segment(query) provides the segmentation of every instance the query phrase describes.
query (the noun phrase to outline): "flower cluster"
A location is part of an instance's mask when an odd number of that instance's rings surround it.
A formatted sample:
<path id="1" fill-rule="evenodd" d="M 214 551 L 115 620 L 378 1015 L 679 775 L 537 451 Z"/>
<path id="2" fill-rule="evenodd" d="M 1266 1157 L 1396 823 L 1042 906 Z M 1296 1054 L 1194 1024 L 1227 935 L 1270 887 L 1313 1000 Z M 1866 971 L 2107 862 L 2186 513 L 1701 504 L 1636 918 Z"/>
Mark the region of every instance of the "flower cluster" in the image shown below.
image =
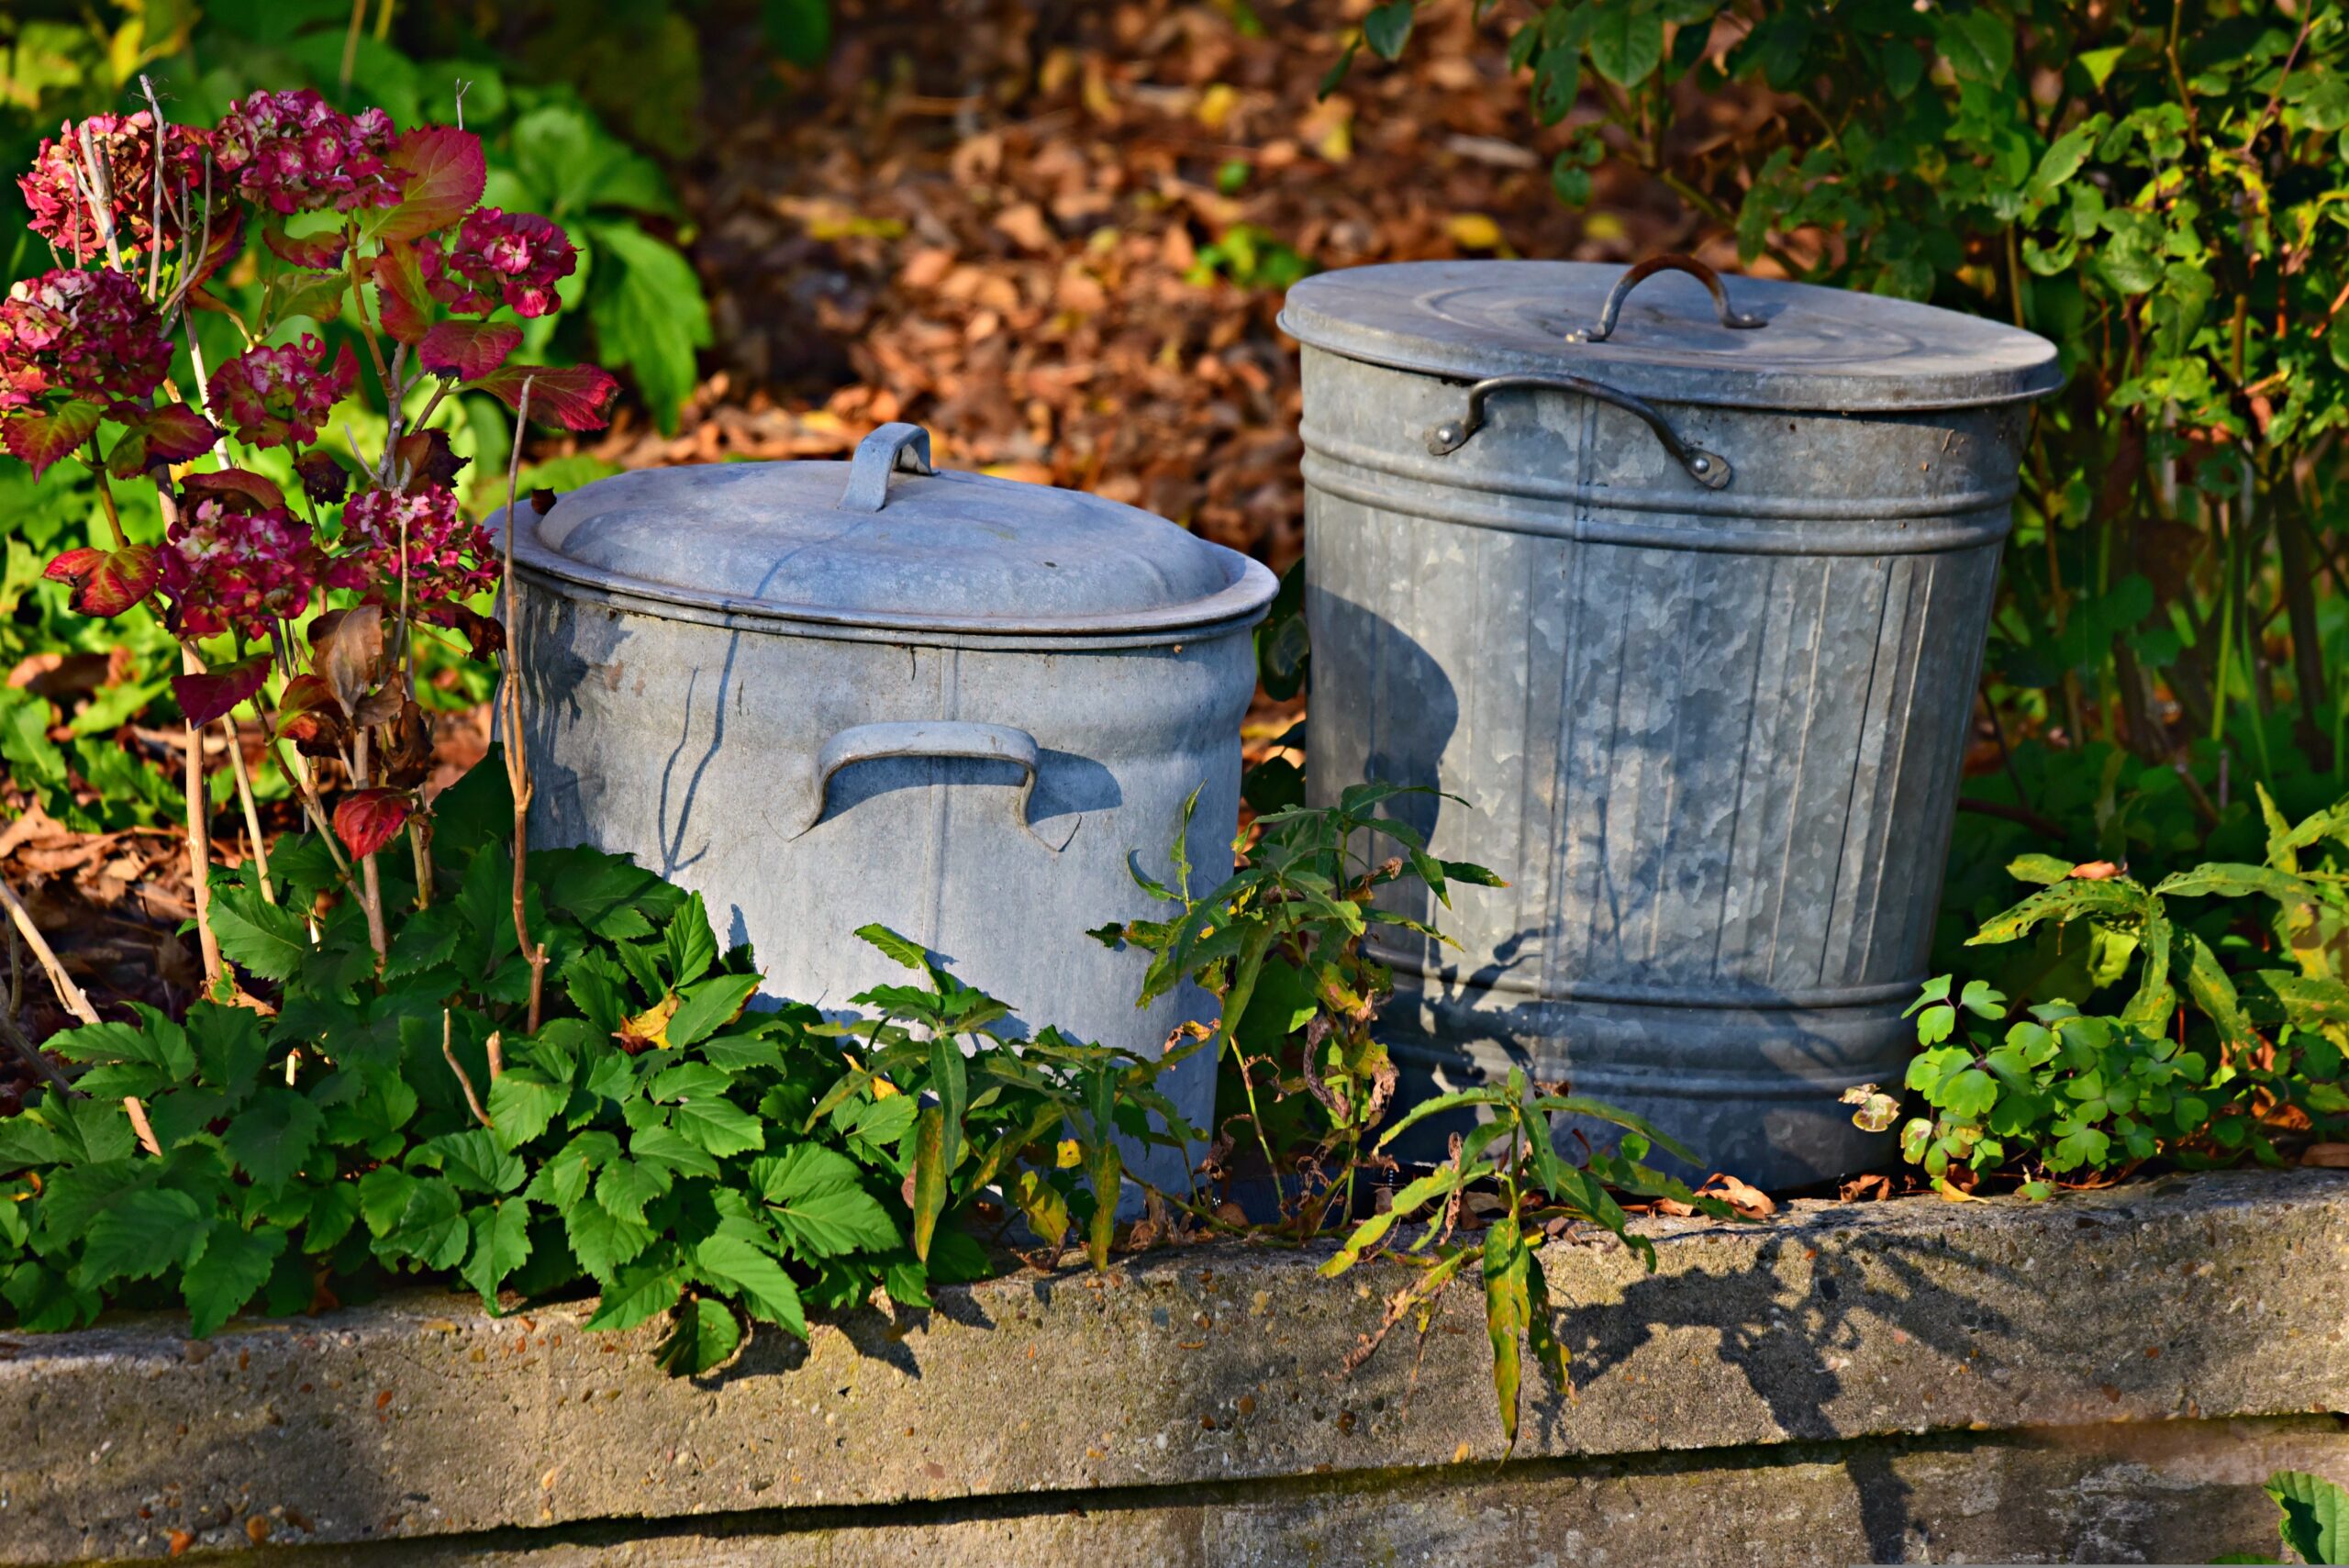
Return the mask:
<path id="1" fill-rule="evenodd" d="M 402 561 L 406 560 L 407 604 L 421 610 L 495 588 L 500 573 L 494 545 L 485 528 L 462 518 L 453 489 L 428 484 L 407 494 L 376 488 L 355 496 L 343 510 L 342 541 L 346 550 L 328 576 L 331 585 L 364 589 L 395 604 L 400 598 Z"/>
<path id="2" fill-rule="evenodd" d="M 117 243 L 125 252 L 144 252 L 150 241 L 157 214 L 154 192 L 156 162 L 151 114 L 143 110 L 127 117 L 102 114 L 62 125 L 57 137 L 41 143 L 29 172 L 17 180 L 31 216 L 29 228 L 53 246 L 79 259 L 105 254 L 105 238 L 93 216 L 92 197 L 98 187 L 106 191 Z M 174 241 L 184 190 L 201 194 L 209 140 L 203 131 L 170 124 L 164 136 L 166 192 L 161 211 L 165 246 Z M 93 157 L 103 186 L 93 186 Z"/>
<path id="3" fill-rule="evenodd" d="M 177 630 L 184 637 L 207 637 L 234 628 L 249 637 L 266 637 L 273 620 L 299 616 L 319 582 L 325 562 L 308 527 L 281 506 L 253 506 L 240 496 L 208 494 L 189 499 L 169 533 L 161 585 L 176 603 Z"/>
<path id="4" fill-rule="evenodd" d="M 391 207 L 401 200 L 401 178 L 385 161 L 397 138 L 392 120 L 381 108 L 371 108 L 353 117 L 332 108 L 313 90 L 258 92 L 231 108 L 213 133 L 213 151 L 219 169 L 233 176 L 239 193 L 281 215 L 331 207 L 347 212 L 364 206 Z"/>
<path id="5" fill-rule="evenodd" d="M 156 312 L 130 275 L 107 269 L 87 271 L 57 269 L 17 284 L 0 305 L 0 410 L 26 407 L 50 394 L 107 401 L 147 398 L 169 373 L 173 348 Z"/>
<path id="6" fill-rule="evenodd" d="M 460 315 L 487 314 L 502 301 L 526 319 L 551 314 L 558 306 L 554 284 L 573 272 L 577 250 L 559 226 L 540 216 L 484 207 L 465 217 L 453 245 L 444 250 L 437 240 L 425 240 L 417 255 L 429 295 Z"/>
<path id="7" fill-rule="evenodd" d="M 351 393 L 360 371 L 355 356 L 347 342 L 330 364 L 325 358 L 325 347 L 317 336 L 306 333 L 299 343 L 282 346 L 256 345 L 219 367 L 209 384 L 209 407 L 240 440 L 255 446 L 306 445 L 315 440 L 334 405 Z"/>

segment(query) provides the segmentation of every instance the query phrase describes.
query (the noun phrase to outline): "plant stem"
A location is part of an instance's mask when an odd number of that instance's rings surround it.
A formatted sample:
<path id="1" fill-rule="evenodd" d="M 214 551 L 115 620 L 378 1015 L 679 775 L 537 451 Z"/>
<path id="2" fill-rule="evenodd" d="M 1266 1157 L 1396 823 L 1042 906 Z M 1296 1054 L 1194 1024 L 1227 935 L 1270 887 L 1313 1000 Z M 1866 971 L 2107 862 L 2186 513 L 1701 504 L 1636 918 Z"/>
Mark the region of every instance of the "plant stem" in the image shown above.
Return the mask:
<path id="1" fill-rule="evenodd" d="M 451 1014 L 444 1007 L 443 1056 L 459 1082 L 468 1106 L 474 1117 L 484 1128 L 494 1129 L 494 1124 L 479 1100 L 473 1084 L 453 1052 Z"/>
<path id="2" fill-rule="evenodd" d="M 377 960 L 378 973 L 388 959 L 388 944 L 375 854 L 371 852 L 358 858 L 362 881 L 361 902 L 367 922 L 371 947 Z M 352 762 L 352 784 L 362 791 L 369 787 L 369 765 L 370 728 L 362 724 L 354 740 Z"/>
<path id="3" fill-rule="evenodd" d="M 268 866 L 266 847 L 260 823 L 249 770 L 242 752 L 240 736 L 233 717 L 224 717 L 221 722 L 227 739 L 235 784 L 246 826 L 258 876 L 260 891 L 264 902 L 273 906 L 276 901 Z"/>
<path id="4" fill-rule="evenodd" d="M 202 755 L 203 728 L 192 723 L 185 728 L 186 755 L 184 776 L 192 888 L 199 945 L 207 995 L 217 993 L 223 978 L 223 965 L 217 940 L 209 918 L 210 908 L 209 874 L 211 861 L 209 840 L 209 803 L 206 797 Z M 190 644 L 182 643 L 183 673 L 193 675 L 202 673 L 205 668 Z"/>
<path id="5" fill-rule="evenodd" d="M 10 919 L 32 951 L 66 1010 L 83 1024 L 98 1023 L 98 1015 L 78 985 L 68 975 L 54 952 L 38 929 L 25 905 L 5 879 L 0 879 L 0 902 L 5 902 Z"/>
<path id="6" fill-rule="evenodd" d="M 102 462 L 97 457 L 95 439 L 93 439 L 91 463 L 103 509 L 117 548 L 127 548 L 128 542 L 121 524 L 117 505 Z"/>
<path id="7" fill-rule="evenodd" d="M 525 435 L 533 381 L 526 376 L 519 392 L 508 466 L 508 501 L 505 515 L 502 595 L 506 635 L 505 676 L 499 700 L 506 730 L 505 763 L 514 804 L 512 914 L 518 947 L 531 972 L 528 1016 L 529 1031 L 535 1035 L 540 1027 L 547 952 L 543 945 L 532 945 L 528 924 L 526 872 L 528 849 L 527 817 L 533 788 L 523 730 L 519 684 L 521 647 L 515 611 L 514 548 L 521 444 Z"/>

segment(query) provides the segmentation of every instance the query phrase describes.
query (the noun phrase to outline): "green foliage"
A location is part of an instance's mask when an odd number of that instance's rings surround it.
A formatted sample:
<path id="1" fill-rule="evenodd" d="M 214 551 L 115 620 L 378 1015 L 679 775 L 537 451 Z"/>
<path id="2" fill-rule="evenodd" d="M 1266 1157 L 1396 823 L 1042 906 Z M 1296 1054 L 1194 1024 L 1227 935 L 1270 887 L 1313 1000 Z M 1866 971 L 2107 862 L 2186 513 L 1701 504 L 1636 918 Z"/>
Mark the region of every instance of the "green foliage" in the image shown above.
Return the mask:
<path id="1" fill-rule="evenodd" d="M 1905 1124 L 1902 1152 L 1941 1184 L 1957 1168 L 1979 1173 L 2013 1165 L 2031 1174 L 2024 1191 L 2045 1196 L 2052 1176 L 2104 1174 L 2164 1154 L 2196 1163 L 2250 1155 L 2274 1162 L 2272 1113 L 2282 1107 L 2322 1129 L 2349 1118 L 2343 1059 L 2349 1054 L 2349 799 L 2293 824 L 2259 791 L 2268 834 L 2262 862 L 2207 862 L 2145 885 L 2125 874 L 2082 877 L 2057 857 L 2023 855 L 2009 870 L 2040 889 L 1981 927 L 1973 944 L 2017 943 L 2043 927 L 2056 931 L 2057 959 L 2036 984 L 2059 998 L 2033 1006 L 1998 1040 L 1987 1028 L 2007 1018 L 2007 996 L 1977 979 L 1952 1004 L 1950 976 L 1935 979 L 1912 1007 L 1921 1048 L 1905 1080 L 1934 1113 Z M 2089 1014 L 2059 996 L 2106 999 L 2106 1010 Z"/>
<path id="2" fill-rule="evenodd" d="M 2279 1471 L 2270 1476 L 2264 1488 L 2280 1510 L 2278 1526 L 2283 1546 L 2302 1563 L 2332 1565 L 2349 1563 L 2349 1492 L 2321 1476 L 2301 1472 Z M 2267 1563 L 2277 1560 L 2251 1552 L 2234 1552 L 2210 1559 L 2216 1563 Z"/>
<path id="3" fill-rule="evenodd" d="M 1285 290 L 1319 268 L 1285 241 L 1258 226 L 1243 223 L 1231 226 L 1215 241 L 1199 249 L 1186 281 L 1196 286 L 1205 286 L 1221 278 L 1245 290 Z"/>
<path id="4" fill-rule="evenodd" d="M 386 902 L 400 910 L 384 973 L 377 976 L 362 915 L 315 840 L 285 840 L 273 859 L 286 904 L 270 906 L 242 876 L 216 873 L 221 947 L 277 1011 L 198 1001 L 181 1023 L 153 1011 L 64 1032 L 47 1044 L 80 1070 L 72 1097 L 46 1093 L 0 1127 L 0 1167 L 13 1173 L 0 1213 L 0 1292 L 18 1326 L 43 1330 L 86 1323 L 106 1301 L 184 1304 L 199 1336 L 258 1302 L 273 1313 L 306 1309 L 321 1288 L 350 1300 L 395 1273 L 455 1274 L 495 1311 L 502 1295 L 602 1290 L 591 1328 L 619 1329 L 670 1313 L 663 1364 L 697 1374 L 732 1355 L 749 1321 L 804 1335 L 807 1308 L 855 1304 L 881 1284 L 899 1302 L 926 1303 L 928 1281 L 977 1273 L 985 1258 L 961 1228 L 979 1190 L 1076 1106 L 1108 1126 L 1151 1100 L 1145 1076 L 1077 1082 L 1110 1055 L 1052 1037 L 1050 1062 L 953 1061 L 952 1118 L 987 1170 L 963 1169 L 917 1226 L 901 1193 L 917 1170 L 917 1098 L 941 1084 L 896 1018 L 998 1021 L 1006 1010 L 930 967 L 926 985 L 889 988 L 861 1062 L 813 1008 L 747 1009 L 758 980 L 747 948 L 721 953 L 701 902 L 622 859 L 583 849 L 536 851 L 529 861 L 532 934 L 550 947 L 550 1015 L 534 1034 L 520 1034 L 529 973 L 513 940 L 503 771 L 494 757 L 440 800 L 438 881 L 455 895 L 418 910 L 395 861 L 384 862 Z"/>
<path id="5" fill-rule="evenodd" d="M 1478 1265 L 1484 1286 L 1494 1382 L 1505 1432 L 1511 1449 L 1518 1438 L 1523 1352 L 1529 1350 L 1558 1395 L 1570 1395 L 1565 1346 L 1555 1337 L 1547 1279 L 1537 1248 L 1542 1230 L 1592 1223 L 1612 1233 L 1654 1270 L 1654 1244 L 1628 1231 L 1628 1217 L 1609 1189 L 1646 1198 L 1668 1198 L 1724 1220 L 1737 1218 L 1726 1202 L 1694 1194 L 1683 1184 L 1642 1163 L 1652 1146 L 1691 1162 L 1698 1157 L 1635 1116 L 1587 1097 L 1536 1091 L 1514 1067 L 1503 1086 L 1448 1094 L 1417 1105 L 1381 1136 L 1380 1148 L 1423 1118 L 1474 1107 L 1488 1115 L 1444 1165 L 1397 1190 L 1389 1207 L 1361 1222 L 1319 1272 L 1334 1279 L 1368 1257 L 1389 1257 L 1422 1271 L 1389 1300 L 1385 1324 L 1359 1355 L 1367 1355 L 1406 1317 L 1418 1316 L 1422 1333 L 1439 1296 L 1472 1260 Z M 1553 1115 L 1598 1118 L 1627 1129 L 1617 1154 L 1590 1154 L 1579 1164 L 1558 1153 L 1547 1118 Z M 1498 1206 L 1487 1214 L 1480 1238 L 1462 1226 L 1463 1210 L 1477 1187 L 1497 1188 Z M 1399 1246 L 1399 1233 L 1422 1218 L 1418 1239 Z"/>

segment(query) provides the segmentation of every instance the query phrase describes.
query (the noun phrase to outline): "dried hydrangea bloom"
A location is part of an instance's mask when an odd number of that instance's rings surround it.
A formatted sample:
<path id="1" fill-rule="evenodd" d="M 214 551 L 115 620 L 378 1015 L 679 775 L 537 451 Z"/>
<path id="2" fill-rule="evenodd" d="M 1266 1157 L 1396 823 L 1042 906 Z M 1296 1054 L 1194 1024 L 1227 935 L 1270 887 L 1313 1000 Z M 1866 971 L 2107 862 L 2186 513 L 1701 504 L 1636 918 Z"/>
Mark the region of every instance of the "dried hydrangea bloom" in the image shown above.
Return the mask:
<path id="1" fill-rule="evenodd" d="M 210 378 L 208 406 L 239 439 L 255 446 L 306 445 L 314 441 L 336 403 L 349 395 L 358 377 L 358 363 L 348 343 L 330 364 L 324 360 L 325 346 L 316 335 L 305 334 L 298 344 L 255 346 L 224 363 Z"/>
<path id="2" fill-rule="evenodd" d="M 499 573 L 498 559 L 487 530 L 462 517 L 455 491 L 441 485 L 426 485 L 407 494 L 375 488 L 355 496 L 341 516 L 344 552 L 328 577 L 332 585 L 359 588 L 396 605 L 400 593 L 404 540 L 407 603 L 431 619 L 430 607 L 495 588 Z"/>
<path id="3" fill-rule="evenodd" d="M 364 206 L 390 207 L 401 200 L 401 178 L 385 161 L 397 138 L 392 120 L 381 108 L 371 108 L 353 117 L 332 108 L 314 91 L 305 89 L 280 93 L 258 92 L 231 108 L 213 132 L 214 160 L 244 196 L 280 214 L 331 208 L 347 212 Z"/>
<path id="4" fill-rule="evenodd" d="M 465 217 L 453 245 L 445 250 L 438 240 L 428 239 L 419 246 L 418 260 L 430 295 L 460 315 L 486 314 L 503 302 L 525 318 L 549 315 L 559 306 L 554 285 L 576 269 L 576 250 L 561 227 L 542 216 L 484 207 Z"/>
<path id="5" fill-rule="evenodd" d="M 102 168 L 118 244 L 127 252 L 145 252 L 156 217 L 154 197 L 155 156 L 151 113 L 143 110 L 129 116 L 95 115 L 79 123 L 64 122 L 56 138 L 41 142 L 29 171 L 17 181 L 31 216 L 29 227 L 57 250 L 71 253 L 77 261 L 105 256 L 106 240 L 90 206 L 91 181 L 83 132 Z M 191 214 L 202 198 L 208 139 L 205 132 L 173 123 L 165 129 L 166 195 L 162 209 L 163 241 L 167 248 L 178 239 L 175 206 L 184 200 Z"/>
<path id="6" fill-rule="evenodd" d="M 169 373 L 173 350 L 157 313 L 130 276 L 109 269 L 83 270 L 65 268 L 18 282 L 0 304 L 0 411 L 28 406 L 50 394 L 107 401 L 147 398 Z"/>
<path id="7" fill-rule="evenodd" d="M 169 532 L 163 565 L 163 587 L 175 603 L 176 629 L 184 636 L 206 637 L 235 628 L 248 637 L 263 637 L 273 620 L 296 617 L 306 607 L 326 564 L 308 528 L 282 507 L 252 506 L 238 497 L 205 494 L 187 504 Z"/>

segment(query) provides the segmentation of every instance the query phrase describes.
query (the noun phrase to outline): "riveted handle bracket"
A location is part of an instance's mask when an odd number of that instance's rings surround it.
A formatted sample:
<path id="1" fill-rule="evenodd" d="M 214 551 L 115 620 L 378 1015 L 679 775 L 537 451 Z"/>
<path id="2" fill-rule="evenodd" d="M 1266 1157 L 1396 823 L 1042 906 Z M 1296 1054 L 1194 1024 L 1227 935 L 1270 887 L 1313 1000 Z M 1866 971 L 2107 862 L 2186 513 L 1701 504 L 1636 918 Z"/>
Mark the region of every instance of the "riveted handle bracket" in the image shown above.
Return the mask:
<path id="1" fill-rule="evenodd" d="M 1469 387 L 1464 413 L 1427 430 L 1425 439 L 1429 452 L 1441 458 L 1459 450 L 1486 424 L 1486 403 L 1496 393 L 1517 390 L 1556 390 L 1578 394 L 1625 410 L 1647 424 L 1664 448 L 1694 481 L 1710 490 L 1720 490 L 1731 484 L 1732 467 L 1723 456 L 1684 442 L 1666 419 L 1646 401 L 1586 376 L 1561 373 L 1506 375 L 1481 381 Z"/>

